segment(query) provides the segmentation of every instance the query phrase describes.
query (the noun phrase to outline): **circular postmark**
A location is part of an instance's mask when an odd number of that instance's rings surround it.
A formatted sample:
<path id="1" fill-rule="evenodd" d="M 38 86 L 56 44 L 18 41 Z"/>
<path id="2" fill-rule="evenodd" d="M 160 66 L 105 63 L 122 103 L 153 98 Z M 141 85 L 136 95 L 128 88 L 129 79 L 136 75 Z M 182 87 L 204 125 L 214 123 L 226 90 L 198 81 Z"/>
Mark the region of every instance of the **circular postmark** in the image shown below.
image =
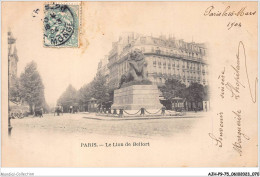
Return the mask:
<path id="1" fill-rule="evenodd" d="M 63 44 L 70 39 L 74 31 L 74 19 L 73 14 L 70 9 L 67 5 L 59 4 L 46 4 L 45 7 L 44 29 L 44 42 L 46 46 L 58 46 Z"/>

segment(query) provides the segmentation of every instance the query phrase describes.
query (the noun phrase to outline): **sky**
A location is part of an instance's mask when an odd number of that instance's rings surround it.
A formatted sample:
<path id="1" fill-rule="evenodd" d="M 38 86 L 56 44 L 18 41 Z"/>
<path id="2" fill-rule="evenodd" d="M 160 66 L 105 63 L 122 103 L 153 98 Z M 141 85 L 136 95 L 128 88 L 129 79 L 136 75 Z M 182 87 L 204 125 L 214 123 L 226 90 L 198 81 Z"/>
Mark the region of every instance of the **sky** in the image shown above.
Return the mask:
<path id="1" fill-rule="evenodd" d="M 81 29 L 80 41 L 81 45 L 79 48 L 53 48 L 43 47 L 43 2 L 14 2 L 3 4 L 2 9 L 5 16 L 3 20 L 4 28 L 2 33 L 4 38 L 4 31 L 10 29 L 17 40 L 16 45 L 19 57 L 18 68 L 18 75 L 23 72 L 26 65 L 33 60 L 37 63 L 39 72 L 42 78 L 45 89 L 45 94 L 46 100 L 49 105 L 55 105 L 57 100 L 60 96 L 70 84 L 77 89 L 90 82 L 94 77 L 96 73 L 99 60 L 109 53 L 109 51 L 112 47 L 112 42 L 117 41 L 120 35 L 125 32 L 135 32 L 147 35 L 159 36 L 160 35 L 173 35 L 177 39 L 183 39 L 188 42 L 192 41 L 199 42 L 207 42 L 207 39 L 203 33 L 208 23 L 203 23 L 198 27 L 198 21 L 196 21 L 196 16 L 200 17 L 202 13 L 194 13 L 192 20 L 189 15 L 182 12 L 186 5 L 181 3 L 176 4 L 163 2 L 157 3 L 138 3 L 90 2 L 82 4 Z M 33 10 L 40 8 L 39 14 L 33 17 Z M 209 35 L 213 35 L 217 36 L 219 34 L 212 34 L 208 31 Z M 193 6 L 195 10 L 200 7 Z M 179 19 L 181 13 L 181 21 Z"/>

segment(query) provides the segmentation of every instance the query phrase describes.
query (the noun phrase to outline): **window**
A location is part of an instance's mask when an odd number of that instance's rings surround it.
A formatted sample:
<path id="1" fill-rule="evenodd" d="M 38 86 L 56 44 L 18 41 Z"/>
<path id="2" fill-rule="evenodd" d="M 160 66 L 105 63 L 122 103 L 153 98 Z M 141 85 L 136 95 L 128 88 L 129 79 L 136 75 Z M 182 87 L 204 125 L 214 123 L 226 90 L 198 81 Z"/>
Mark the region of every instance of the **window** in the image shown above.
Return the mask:
<path id="1" fill-rule="evenodd" d="M 172 67 L 175 67 L 175 62 L 173 60 Z"/>
<path id="2" fill-rule="evenodd" d="M 161 68 L 161 62 L 158 62 L 159 68 Z"/>
<path id="3" fill-rule="evenodd" d="M 153 61 L 153 66 L 156 67 L 156 61 Z"/>
<path id="4" fill-rule="evenodd" d="M 160 48 L 158 47 L 157 46 L 156 53 L 158 54 L 162 53 L 161 52 Z"/>

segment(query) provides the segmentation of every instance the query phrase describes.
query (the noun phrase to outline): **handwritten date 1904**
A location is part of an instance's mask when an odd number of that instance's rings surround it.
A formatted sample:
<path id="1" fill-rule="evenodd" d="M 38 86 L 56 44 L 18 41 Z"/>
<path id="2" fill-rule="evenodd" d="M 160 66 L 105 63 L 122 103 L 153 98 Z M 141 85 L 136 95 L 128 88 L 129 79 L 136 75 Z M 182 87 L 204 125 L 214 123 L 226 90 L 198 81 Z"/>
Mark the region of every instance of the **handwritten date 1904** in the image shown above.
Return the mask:
<path id="1" fill-rule="evenodd" d="M 229 22 L 227 26 L 228 30 L 229 30 L 233 27 L 241 27 L 242 26 L 241 22 Z"/>

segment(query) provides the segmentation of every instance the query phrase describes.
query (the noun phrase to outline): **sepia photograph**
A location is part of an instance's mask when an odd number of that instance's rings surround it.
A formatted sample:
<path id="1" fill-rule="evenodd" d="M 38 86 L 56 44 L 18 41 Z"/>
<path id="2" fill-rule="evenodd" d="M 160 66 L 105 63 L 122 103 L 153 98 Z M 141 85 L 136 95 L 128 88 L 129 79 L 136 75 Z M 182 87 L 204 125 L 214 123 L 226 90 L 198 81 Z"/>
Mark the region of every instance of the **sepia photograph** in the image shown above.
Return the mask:
<path id="1" fill-rule="evenodd" d="M 43 1 L 39 2 L 27 1 L 12 2 L 4 1 L 1 5 L 1 52 L 1 75 L 2 101 L 1 124 L 1 167 L 8 167 L 258 167 L 258 6 L 257 2 L 111 2 Z M 257 171 L 250 174 L 257 177 Z"/>

